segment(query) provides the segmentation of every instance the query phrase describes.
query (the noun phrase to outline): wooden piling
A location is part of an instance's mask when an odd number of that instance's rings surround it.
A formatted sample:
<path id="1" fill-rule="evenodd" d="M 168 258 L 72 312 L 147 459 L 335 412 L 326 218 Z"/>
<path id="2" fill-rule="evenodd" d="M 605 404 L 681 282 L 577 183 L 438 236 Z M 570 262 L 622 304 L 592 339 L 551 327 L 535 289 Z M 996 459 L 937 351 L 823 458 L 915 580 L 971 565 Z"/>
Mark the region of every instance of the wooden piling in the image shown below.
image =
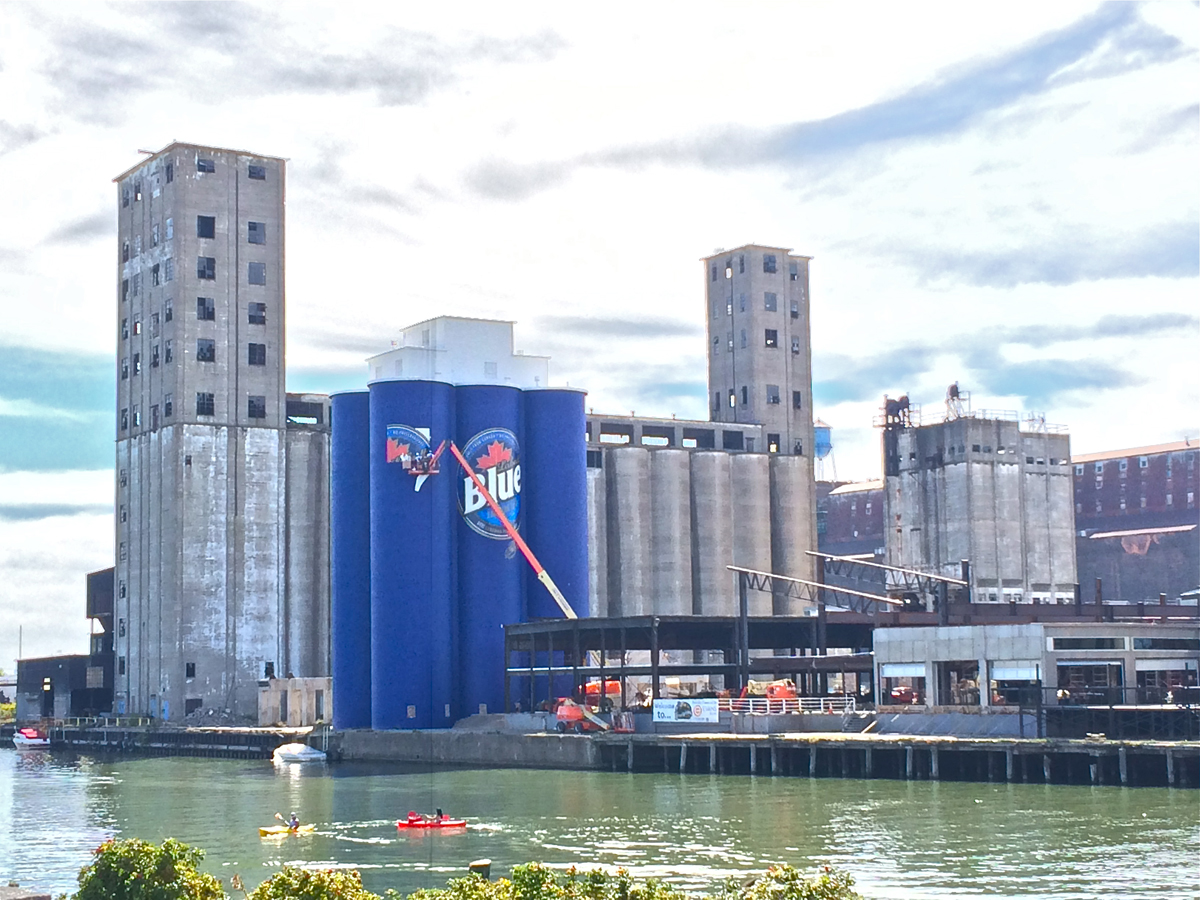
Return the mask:
<path id="1" fill-rule="evenodd" d="M 750 774 L 753 775 L 758 774 L 757 759 L 757 748 L 755 744 L 751 744 L 749 748 L 749 758 Z"/>
<path id="2" fill-rule="evenodd" d="M 1119 769 L 1120 783 L 1124 786 L 1128 784 L 1127 748 L 1121 746 L 1118 751 Z"/>
<path id="3" fill-rule="evenodd" d="M 1014 780 L 1015 768 L 1015 754 L 1013 748 L 1006 749 L 1006 780 L 1010 783 Z"/>
<path id="4" fill-rule="evenodd" d="M 914 777 L 914 750 L 910 745 L 906 750 L 906 765 L 905 763 L 906 778 L 910 780 Z"/>
<path id="5" fill-rule="evenodd" d="M 1043 774 L 1045 783 L 1050 784 L 1051 782 L 1051 758 L 1049 754 L 1043 754 Z"/>
<path id="6" fill-rule="evenodd" d="M 717 771 L 717 748 L 715 744 L 710 744 L 709 749 L 709 773 L 714 775 Z"/>
<path id="7" fill-rule="evenodd" d="M 679 768 L 680 774 L 684 774 L 686 771 L 688 748 L 686 742 L 680 743 L 679 756 Z"/>
<path id="8" fill-rule="evenodd" d="M 815 745 L 809 745 L 809 777 L 811 778 L 816 776 L 817 763 L 817 749 Z"/>
<path id="9" fill-rule="evenodd" d="M 873 777 L 873 749 L 869 746 L 865 748 L 864 770 L 866 777 Z"/>
<path id="10" fill-rule="evenodd" d="M 930 773 L 933 780 L 940 780 L 940 766 L 939 749 L 935 746 L 930 749 L 930 764 L 931 768 Z"/>

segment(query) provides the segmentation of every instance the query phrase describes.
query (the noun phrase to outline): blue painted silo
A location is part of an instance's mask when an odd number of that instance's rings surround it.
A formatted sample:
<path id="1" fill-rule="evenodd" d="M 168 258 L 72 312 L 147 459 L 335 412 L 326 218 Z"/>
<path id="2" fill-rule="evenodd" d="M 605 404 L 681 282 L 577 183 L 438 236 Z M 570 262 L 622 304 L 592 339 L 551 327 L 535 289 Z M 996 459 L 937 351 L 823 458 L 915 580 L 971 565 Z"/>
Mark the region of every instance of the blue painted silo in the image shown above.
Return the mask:
<path id="1" fill-rule="evenodd" d="M 458 692 L 461 715 L 503 712 L 504 682 L 503 625 L 522 620 L 524 573 L 527 564 L 496 517 L 461 468 L 454 469 L 458 516 L 458 601 L 459 671 Z M 520 532 L 524 527 L 524 469 L 520 390 L 508 386 L 475 385 L 456 388 L 457 443 L 466 460 Z"/>
<path id="2" fill-rule="evenodd" d="M 587 490 L 584 391 L 547 389 L 524 392 L 525 435 L 524 450 L 524 489 L 527 507 L 523 536 L 579 617 L 588 616 Z M 530 570 L 527 577 L 528 618 L 563 618 L 562 610 Z"/>
<path id="3" fill-rule="evenodd" d="M 453 608 L 455 593 L 454 547 L 455 479 L 445 453 L 442 458 L 442 474 L 422 479 L 409 474 L 414 455 L 434 448 L 454 434 L 454 388 L 441 382 L 410 381 L 374 381 L 370 386 L 370 503 L 371 601 L 371 722 L 374 729 L 449 727 L 453 722 Z"/>
<path id="4" fill-rule="evenodd" d="M 368 440 L 369 404 L 367 390 L 334 394 L 331 399 L 331 595 L 332 674 L 337 693 L 333 711 L 333 723 L 337 730 L 371 727 L 371 621 L 370 558 L 370 489 Z"/>

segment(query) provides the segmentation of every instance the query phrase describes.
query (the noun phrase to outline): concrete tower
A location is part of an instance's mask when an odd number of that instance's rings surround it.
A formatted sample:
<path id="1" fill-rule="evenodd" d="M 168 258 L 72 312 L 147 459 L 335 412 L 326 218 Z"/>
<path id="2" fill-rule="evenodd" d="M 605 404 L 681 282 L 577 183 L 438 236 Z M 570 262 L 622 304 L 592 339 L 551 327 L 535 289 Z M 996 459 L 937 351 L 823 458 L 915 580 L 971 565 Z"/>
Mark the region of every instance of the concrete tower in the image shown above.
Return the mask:
<path id="1" fill-rule="evenodd" d="M 709 391 L 712 421 L 763 424 L 765 447 L 747 449 L 812 458 L 814 445 L 811 385 L 811 351 L 807 257 L 794 255 L 787 249 L 752 244 L 704 258 L 708 305 L 707 314 Z"/>
<path id="2" fill-rule="evenodd" d="M 195 708 L 227 709 L 246 717 L 256 713 L 256 682 L 286 664 L 285 559 L 284 212 L 285 162 L 281 159 L 175 142 L 117 177 L 118 220 L 116 326 L 118 333 L 116 492 L 116 711 L 177 720 Z"/>
<path id="3" fill-rule="evenodd" d="M 1022 424 L 1014 411 L 974 412 L 948 401 L 946 419 L 923 424 L 904 399 L 886 401 L 882 420 L 885 485 L 883 512 L 887 564 L 959 578 L 962 560 L 970 561 L 971 595 L 974 602 L 1013 603 L 1067 603 L 1074 599 L 1076 566 L 1069 435 L 1064 428 L 1033 419 Z"/>

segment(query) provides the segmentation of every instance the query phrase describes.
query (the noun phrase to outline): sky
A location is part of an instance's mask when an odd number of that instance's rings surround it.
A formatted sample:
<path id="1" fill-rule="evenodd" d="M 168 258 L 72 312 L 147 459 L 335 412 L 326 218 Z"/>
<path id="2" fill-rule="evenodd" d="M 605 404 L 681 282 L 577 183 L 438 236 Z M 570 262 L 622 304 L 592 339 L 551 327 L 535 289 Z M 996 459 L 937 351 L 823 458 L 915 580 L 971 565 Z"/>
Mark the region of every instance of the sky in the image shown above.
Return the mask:
<path id="1" fill-rule="evenodd" d="M 906 393 L 930 415 L 940 408 L 951 381 L 971 392 L 975 407 L 1038 413 L 1070 428 L 1075 453 L 1138 446 L 1200 434 L 1200 205 L 1199 10 L 1196 3 L 668 3 L 564 7 L 560 4 L 340 6 L 212 4 L 0 4 L 0 501 L 0 667 L 11 669 L 21 624 L 25 656 L 85 651 L 84 573 L 112 565 L 117 256 L 115 176 L 176 139 L 287 158 L 287 378 L 289 391 L 329 391 L 365 385 L 365 357 L 382 350 L 404 325 L 440 314 L 515 319 L 517 349 L 551 356 L 551 382 L 585 388 L 596 412 L 706 418 L 704 255 L 753 242 L 812 256 L 810 285 L 815 413 L 833 427 L 834 452 L 824 474 L 848 481 L 878 477 L 878 437 L 870 424 L 884 394 Z"/>

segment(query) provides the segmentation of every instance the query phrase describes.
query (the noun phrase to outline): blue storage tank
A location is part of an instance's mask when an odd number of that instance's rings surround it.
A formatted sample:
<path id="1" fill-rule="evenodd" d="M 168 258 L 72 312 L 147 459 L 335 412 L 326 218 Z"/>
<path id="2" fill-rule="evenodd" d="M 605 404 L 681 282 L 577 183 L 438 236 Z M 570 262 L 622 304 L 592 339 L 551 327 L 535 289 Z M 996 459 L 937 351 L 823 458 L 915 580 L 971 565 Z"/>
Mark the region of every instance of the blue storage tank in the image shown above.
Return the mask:
<path id="1" fill-rule="evenodd" d="M 527 506 L 523 536 L 579 617 L 588 617 L 587 494 L 585 392 L 575 390 L 545 389 L 524 392 L 525 437 L 523 490 Z M 531 570 L 527 573 L 528 619 L 564 617 L 558 606 Z"/>
<path id="2" fill-rule="evenodd" d="M 524 572 L 528 565 L 502 526 L 460 467 L 455 468 L 453 481 L 457 495 L 458 523 L 458 577 L 459 695 L 461 715 L 503 712 L 504 682 L 503 624 L 522 621 Z M 460 386 L 456 389 L 457 443 L 464 456 L 517 529 L 522 530 L 525 513 L 521 391 L 505 386 Z"/>
<path id="3" fill-rule="evenodd" d="M 415 455 L 435 450 L 441 441 L 454 437 L 454 388 L 438 381 L 374 381 L 370 386 L 370 542 L 371 564 L 371 723 L 373 730 L 448 727 L 453 723 L 454 632 L 453 608 L 456 589 L 454 558 L 455 483 L 448 451 L 442 456 L 442 474 L 422 479 L 409 474 Z"/>
<path id="4" fill-rule="evenodd" d="M 814 453 L 815 459 L 825 459 L 832 451 L 833 447 L 831 433 L 831 426 L 819 419 L 814 422 L 814 436 L 815 442 Z"/>
<path id="5" fill-rule="evenodd" d="M 369 396 L 367 390 L 334 394 L 331 399 L 331 605 L 332 677 L 337 689 L 337 701 L 334 705 L 333 722 L 337 730 L 371 728 L 371 630 L 369 420 Z"/>

